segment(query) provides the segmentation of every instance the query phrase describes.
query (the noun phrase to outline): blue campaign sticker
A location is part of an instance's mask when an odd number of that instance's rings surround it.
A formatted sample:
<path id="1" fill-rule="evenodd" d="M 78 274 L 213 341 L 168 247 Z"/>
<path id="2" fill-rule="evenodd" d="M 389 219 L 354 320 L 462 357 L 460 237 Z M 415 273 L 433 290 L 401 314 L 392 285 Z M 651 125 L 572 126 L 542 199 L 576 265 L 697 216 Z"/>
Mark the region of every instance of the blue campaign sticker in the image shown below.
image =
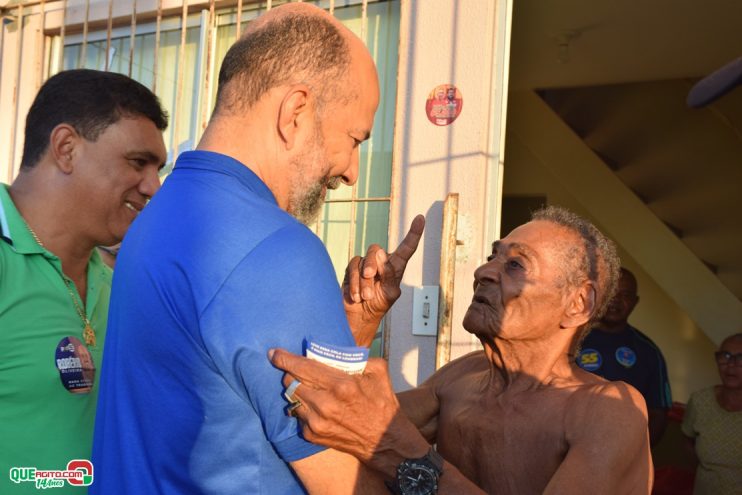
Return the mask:
<path id="1" fill-rule="evenodd" d="M 88 349 L 79 339 L 73 336 L 69 336 L 64 338 L 57 344 L 55 354 L 55 366 L 59 372 L 61 381 L 63 385 L 69 392 L 77 394 L 89 393 L 92 388 L 95 377 L 95 365 Z"/>
<path id="2" fill-rule="evenodd" d="M 622 346 L 617 349 L 615 353 L 615 357 L 618 362 L 622 365 L 627 368 L 631 368 L 635 364 L 637 360 L 637 355 L 632 349 L 628 347 Z"/>
<path id="3" fill-rule="evenodd" d="M 592 349 L 583 349 L 578 357 L 577 363 L 581 368 L 591 372 L 598 370 L 602 364 L 602 357 L 599 351 Z"/>

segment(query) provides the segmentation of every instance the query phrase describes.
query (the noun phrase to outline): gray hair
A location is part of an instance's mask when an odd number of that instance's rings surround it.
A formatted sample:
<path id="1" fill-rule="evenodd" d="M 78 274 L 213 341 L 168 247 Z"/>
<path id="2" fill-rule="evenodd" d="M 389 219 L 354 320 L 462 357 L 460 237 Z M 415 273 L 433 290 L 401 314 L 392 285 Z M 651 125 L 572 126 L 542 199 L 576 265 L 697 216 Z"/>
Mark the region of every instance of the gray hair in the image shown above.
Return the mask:
<path id="1" fill-rule="evenodd" d="M 570 287 L 578 287 L 587 281 L 591 282 L 596 292 L 595 308 L 588 323 L 579 340 L 581 341 L 595 322 L 599 320 L 605 312 L 609 302 L 615 293 L 620 275 L 620 260 L 617 254 L 615 244 L 591 223 L 585 219 L 562 207 L 554 206 L 548 206 L 538 210 L 532 214 L 532 220 L 539 220 L 551 222 L 564 227 L 577 234 L 582 241 L 582 245 L 568 244 L 562 249 L 563 285 Z"/>
<path id="2" fill-rule="evenodd" d="M 329 20 L 320 15 L 308 15 L 301 13 L 288 13 L 253 30 L 249 30 L 228 51 L 221 66 L 215 113 L 247 110 L 270 89 L 286 84 L 305 83 L 313 90 L 320 110 L 330 99 L 340 99 L 350 92 L 344 86 L 351 60 L 350 50 L 347 41 L 337 27 Z"/>

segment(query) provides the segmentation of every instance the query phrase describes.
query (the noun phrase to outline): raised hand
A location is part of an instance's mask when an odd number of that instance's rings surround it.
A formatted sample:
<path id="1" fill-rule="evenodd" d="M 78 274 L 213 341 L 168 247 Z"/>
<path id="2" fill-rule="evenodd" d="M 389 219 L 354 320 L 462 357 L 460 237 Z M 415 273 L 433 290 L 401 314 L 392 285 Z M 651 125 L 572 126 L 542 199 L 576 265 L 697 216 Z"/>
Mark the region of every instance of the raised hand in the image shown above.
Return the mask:
<path id="1" fill-rule="evenodd" d="M 425 220 L 424 215 L 418 215 L 414 219 L 406 236 L 394 252 L 388 253 L 377 244 L 370 245 L 364 257 L 357 256 L 351 259 L 346 269 L 343 285 L 343 297 L 346 315 L 358 346 L 370 346 L 381 319 L 401 294 L 400 285 L 407 263 L 417 249 L 424 230 Z"/>

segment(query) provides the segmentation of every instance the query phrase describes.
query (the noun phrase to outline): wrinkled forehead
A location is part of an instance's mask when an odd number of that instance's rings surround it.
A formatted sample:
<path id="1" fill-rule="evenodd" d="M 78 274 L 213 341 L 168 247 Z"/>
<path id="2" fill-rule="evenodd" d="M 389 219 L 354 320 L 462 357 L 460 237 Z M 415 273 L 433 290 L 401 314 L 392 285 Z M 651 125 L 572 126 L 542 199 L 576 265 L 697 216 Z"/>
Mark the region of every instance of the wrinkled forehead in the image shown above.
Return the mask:
<path id="1" fill-rule="evenodd" d="M 541 260 L 543 263 L 561 265 L 561 256 L 571 247 L 581 247 L 581 241 L 578 235 L 568 229 L 552 222 L 536 220 L 522 225 L 516 228 L 505 237 L 492 243 L 493 254 L 501 253 L 505 250 L 520 252 L 532 258 Z"/>
<path id="2" fill-rule="evenodd" d="M 576 246 L 581 246 L 581 240 L 578 235 L 567 228 L 549 221 L 538 220 L 534 220 L 518 226 L 514 229 L 505 237 L 499 240 L 500 245 L 516 243 L 530 246 L 534 250 L 547 252 L 559 248 L 565 244 L 572 244 Z"/>

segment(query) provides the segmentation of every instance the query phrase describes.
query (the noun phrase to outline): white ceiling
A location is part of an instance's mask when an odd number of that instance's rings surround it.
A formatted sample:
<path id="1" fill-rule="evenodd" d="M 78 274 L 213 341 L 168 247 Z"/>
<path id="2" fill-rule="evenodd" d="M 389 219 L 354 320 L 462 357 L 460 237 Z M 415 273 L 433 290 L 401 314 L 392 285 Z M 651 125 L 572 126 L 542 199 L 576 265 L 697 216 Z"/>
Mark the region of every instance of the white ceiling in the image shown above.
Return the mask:
<path id="1" fill-rule="evenodd" d="M 510 89 L 569 87 L 701 77 L 742 54 L 742 2 L 734 0 L 514 0 Z M 567 63 L 559 63 L 559 36 L 570 31 L 578 35 L 569 42 Z"/>

